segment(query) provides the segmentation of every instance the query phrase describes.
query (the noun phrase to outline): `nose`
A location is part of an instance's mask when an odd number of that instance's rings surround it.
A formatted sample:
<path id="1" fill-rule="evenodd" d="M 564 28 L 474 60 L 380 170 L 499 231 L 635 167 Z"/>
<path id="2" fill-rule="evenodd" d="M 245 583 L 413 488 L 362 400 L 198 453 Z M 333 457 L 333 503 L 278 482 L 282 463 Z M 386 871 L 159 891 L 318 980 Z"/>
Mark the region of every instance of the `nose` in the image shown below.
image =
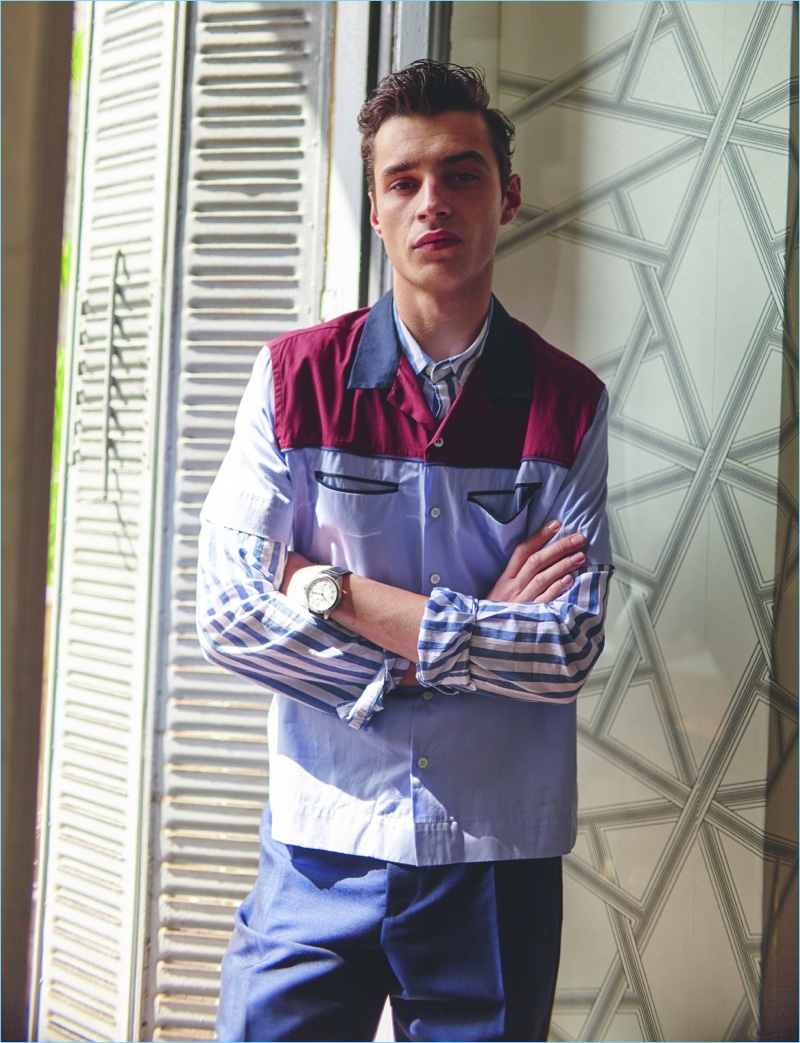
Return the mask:
<path id="1" fill-rule="evenodd" d="M 428 178 L 423 183 L 418 198 L 418 219 L 423 220 L 430 220 L 434 218 L 449 216 L 452 210 L 445 185 L 437 178 Z"/>

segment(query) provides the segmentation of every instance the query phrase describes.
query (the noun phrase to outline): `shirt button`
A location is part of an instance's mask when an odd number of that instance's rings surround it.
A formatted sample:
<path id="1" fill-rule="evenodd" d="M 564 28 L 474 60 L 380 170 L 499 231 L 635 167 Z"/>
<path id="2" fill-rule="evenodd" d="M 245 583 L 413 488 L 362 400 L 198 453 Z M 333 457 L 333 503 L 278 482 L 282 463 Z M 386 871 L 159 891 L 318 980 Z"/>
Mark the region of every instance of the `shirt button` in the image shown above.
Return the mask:
<path id="1" fill-rule="evenodd" d="M 437 573 L 432 573 L 429 578 L 430 582 L 434 585 L 436 585 L 441 581 L 441 576 Z"/>
<path id="2" fill-rule="evenodd" d="M 423 692 L 423 699 L 426 701 L 431 701 L 434 697 L 434 693 L 428 689 Z"/>
<path id="3" fill-rule="evenodd" d="M 418 759 L 417 764 L 419 768 L 423 770 L 427 769 L 429 762 L 427 758 L 423 756 Z"/>
<path id="4" fill-rule="evenodd" d="M 441 448 L 444 444 L 444 440 L 441 436 L 434 441 L 433 445 L 437 448 Z"/>
<path id="5" fill-rule="evenodd" d="M 440 508 L 436 507 L 432 507 L 429 513 L 431 517 L 435 519 L 439 517 L 441 513 Z"/>

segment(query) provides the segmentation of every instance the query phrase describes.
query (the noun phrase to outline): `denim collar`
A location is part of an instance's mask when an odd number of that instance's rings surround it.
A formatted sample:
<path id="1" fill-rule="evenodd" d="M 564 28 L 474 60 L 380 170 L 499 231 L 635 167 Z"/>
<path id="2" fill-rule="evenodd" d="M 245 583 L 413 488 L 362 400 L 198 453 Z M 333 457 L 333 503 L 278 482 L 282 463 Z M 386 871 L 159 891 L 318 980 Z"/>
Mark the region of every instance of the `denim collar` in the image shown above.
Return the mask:
<path id="1" fill-rule="evenodd" d="M 473 377 L 481 369 L 491 398 L 510 398 L 530 401 L 533 396 L 533 376 L 525 338 L 518 326 L 494 297 L 493 314 L 484 349 Z M 349 389 L 390 388 L 394 382 L 403 352 L 393 314 L 393 296 L 390 290 L 370 310 L 362 331 L 348 385 Z"/>

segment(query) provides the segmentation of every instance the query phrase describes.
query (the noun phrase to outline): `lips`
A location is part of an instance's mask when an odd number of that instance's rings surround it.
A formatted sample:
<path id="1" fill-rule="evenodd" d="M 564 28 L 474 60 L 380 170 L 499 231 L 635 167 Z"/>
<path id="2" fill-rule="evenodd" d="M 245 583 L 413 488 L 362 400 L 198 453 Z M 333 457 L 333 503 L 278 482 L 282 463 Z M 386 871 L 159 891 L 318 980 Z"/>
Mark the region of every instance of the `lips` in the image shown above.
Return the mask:
<path id="1" fill-rule="evenodd" d="M 414 244 L 414 249 L 426 252 L 433 252 L 457 245 L 462 241 L 456 234 L 446 230 L 438 230 L 426 233 L 418 238 Z"/>

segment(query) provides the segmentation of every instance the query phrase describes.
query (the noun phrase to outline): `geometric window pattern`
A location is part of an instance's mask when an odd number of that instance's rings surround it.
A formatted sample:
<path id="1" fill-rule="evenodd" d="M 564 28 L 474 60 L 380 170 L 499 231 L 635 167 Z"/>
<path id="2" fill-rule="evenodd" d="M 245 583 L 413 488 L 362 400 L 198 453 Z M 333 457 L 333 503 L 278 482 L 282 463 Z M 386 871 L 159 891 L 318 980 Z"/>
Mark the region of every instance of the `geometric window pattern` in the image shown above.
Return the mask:
<path id="1" fill-rule="evenodd" d="M 797 597 L 797 491 L 780 478 L 779 463 L 796 448 L 796 394 L 797 318 L 787 314 L 787 270 L 796 281 L 797 206 L 789 185 L 798 146 L 790 146 L 790 111 L 798 86 L 790 80 L 791 5 L 778 3 L 648 3 L 476 5 L 497 8 L 499 50 L 495 99 L 517 125 L 515 168 L 522 173 L 524 206 L 499 243 L 495 288 L 505 305 L 555 343 L 586 361 L 607 383 L 611 397 L 609 510 L 616 560 L 607 648 L 580 699 L 580 810 L 578 844 L 565 862 L 565 929 L 552 1038 L 565 1040 L 756 1039 L 759 1022 L 763 886 L 774 888 L 776 901 L 797 882 L 796 822 L 765 830 L 767 794 L 796 784 L 797 687 L 776 681 L 773 650 L 774 612 L 780 598 Z M 455 10 L 452 61 L 470 63 L 469 41 L 460 38 Z M 778 753 L 767 771 L 770 730 Z"/>

